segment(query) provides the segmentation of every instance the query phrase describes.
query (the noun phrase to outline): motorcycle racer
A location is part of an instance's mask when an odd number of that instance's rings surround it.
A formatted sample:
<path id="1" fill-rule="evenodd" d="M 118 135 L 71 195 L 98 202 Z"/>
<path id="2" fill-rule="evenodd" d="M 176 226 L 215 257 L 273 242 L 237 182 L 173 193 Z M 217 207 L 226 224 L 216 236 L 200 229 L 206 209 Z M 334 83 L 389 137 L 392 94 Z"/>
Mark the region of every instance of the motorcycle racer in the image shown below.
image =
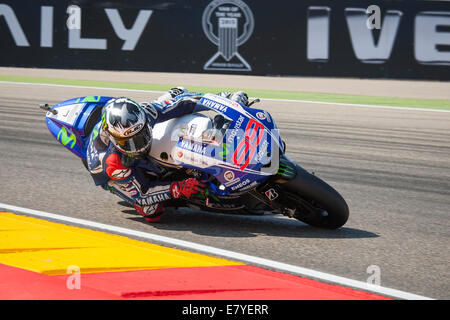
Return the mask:
<path id="1" fill-rule="evenodd" d="M 194 112 L 199 111 L 195 97 L 201 94 L 191 93 L 182 87 L 172 88 L 172 89 L 154 101 L 140 105 L 134 101 L 125 97 L 113 99 L 107 102 L 103 108 L 101 121 L 94 128 L 89 138 L 89 143 L 86 156 L 88 169 L 93 177 L 95 184 L 117 195 L 130 204 L 149 222 L 155 222 L 159 221 L 164 210 L 163 203 L 168 200 L 182 198 L 187 199 L 199 193 L 203 193 L 204 185 L 194 177 L 179 181 L 160 181 L 159 179 L 164 173 L 164 168 L 146 156 L 149 152 L 152 142 L 152 129 L 156 123 L 162 122 Z M 248 98 L 245 92 L 221 92 L 220 95 L 246 106 L 248 105 Z"/>

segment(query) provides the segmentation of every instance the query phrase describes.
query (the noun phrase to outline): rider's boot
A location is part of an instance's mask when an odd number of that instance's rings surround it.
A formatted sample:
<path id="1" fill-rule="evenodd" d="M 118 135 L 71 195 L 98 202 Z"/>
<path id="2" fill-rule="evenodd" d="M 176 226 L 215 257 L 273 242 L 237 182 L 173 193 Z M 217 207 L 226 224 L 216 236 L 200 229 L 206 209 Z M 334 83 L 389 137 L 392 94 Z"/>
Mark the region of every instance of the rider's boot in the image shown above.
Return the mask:
<path id="1" fill-rule="evenodd" d="M 143 216 L 147 222 L 152 223 L 161 221 L 161 217 L 164 212 L 164 208 L 163 206 L 159 204 L 146 206 L 141 206 L 135 203 L 134 202 L 133 208 L 134 206 L 135 210 Z"/>

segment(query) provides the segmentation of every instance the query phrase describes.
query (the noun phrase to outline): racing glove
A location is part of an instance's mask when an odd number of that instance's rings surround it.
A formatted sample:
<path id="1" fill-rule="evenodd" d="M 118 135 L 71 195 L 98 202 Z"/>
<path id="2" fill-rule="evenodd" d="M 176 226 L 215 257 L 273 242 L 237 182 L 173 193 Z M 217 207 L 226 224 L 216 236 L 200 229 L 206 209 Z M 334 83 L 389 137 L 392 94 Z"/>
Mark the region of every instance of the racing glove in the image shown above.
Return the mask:
<path id="1" fill-rule="evenodd" d="M 244 106 L 248 106 L 249 101 L 248 100 L 248 96 L 245 92 L 241 91 L 239 91 L 232 93 L 224 91 L 225 92 L 222 92 L 218 93 L 218 95 L 229 99 L 238 103 Z"/>
<path id="2" fill-rule="evenodd" d="M 197 180 L 193 178 L 188 178 L 188 179 L 176 182 L 172 182 L 170 188 L 171 193 L 172 197 L 176 199 L 182 197 L 187 199 L 191 197 L 196 194 L 205 192 L 204 187 L 206 187 Z"/>
<path id="3" fill-rule="evenodd" d="M 174 98 L 187 92 L 189 91 L 183 87 L 175 87 L 177 88 L 172 88 L 169 90 L 169 94 L 170 94 L 172 98 Z"/>
<path id="4" fill-rule="evenodd" d="M 175 87 L 177 88 L 172 88 L 166 93 L 156 99 L 155 102 L 156 102 L 164 106 L 169 104 L 173 103 L 174 99 L 178 96 L 184 94 L 188 92 L 188 90 L 183 87 Z"/>

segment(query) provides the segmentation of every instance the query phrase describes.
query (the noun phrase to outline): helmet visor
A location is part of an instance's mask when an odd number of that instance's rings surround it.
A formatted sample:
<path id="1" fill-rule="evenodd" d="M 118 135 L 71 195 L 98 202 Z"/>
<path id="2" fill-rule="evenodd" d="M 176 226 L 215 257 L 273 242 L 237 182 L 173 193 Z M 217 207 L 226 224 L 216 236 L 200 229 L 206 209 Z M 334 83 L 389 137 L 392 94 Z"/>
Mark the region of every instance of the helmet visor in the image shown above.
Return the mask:
<path id="1" fill-rule="evenodd" d="M 117 138 L 111 136 L 111 140 L 115 146 L 117 148 L 123 153 L 132 155 L 133 154 L 138 154 L 144 152 L 150 148 L 152 140 L 152 134 L 151 129 L 147 123 L 139 132 L 131 137 L 127 138 Z"/>

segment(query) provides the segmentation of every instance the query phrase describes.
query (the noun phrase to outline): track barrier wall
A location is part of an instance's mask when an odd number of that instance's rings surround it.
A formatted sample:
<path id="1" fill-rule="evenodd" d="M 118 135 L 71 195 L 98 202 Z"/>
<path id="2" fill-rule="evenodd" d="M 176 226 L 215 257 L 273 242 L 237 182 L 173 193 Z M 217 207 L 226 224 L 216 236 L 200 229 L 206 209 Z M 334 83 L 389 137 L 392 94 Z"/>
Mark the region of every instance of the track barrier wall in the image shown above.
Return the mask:
<path id="1" fill-rule="evenodd" d="M 156 71 L 165 72 L 218 73 L 264 75 L 347 77 L 450 80 L 450 1 L 378 0 L 329 1 L 325 0 L 306 1 L 288 0 L 271 1 L 251 0 L 182 0 L 160 1 L 150 0 L 102 1 L 0 0 L 1 66 Z"/>

